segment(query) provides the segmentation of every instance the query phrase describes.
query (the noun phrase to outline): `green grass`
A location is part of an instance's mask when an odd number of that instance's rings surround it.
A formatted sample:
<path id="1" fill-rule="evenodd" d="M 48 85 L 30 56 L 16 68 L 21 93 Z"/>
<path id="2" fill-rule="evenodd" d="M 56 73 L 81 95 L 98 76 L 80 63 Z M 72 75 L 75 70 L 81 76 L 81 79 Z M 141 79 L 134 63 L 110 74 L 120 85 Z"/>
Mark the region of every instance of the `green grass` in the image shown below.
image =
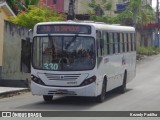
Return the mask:
<path id="1" fill-rule="evenodd" d="M 137 53 L 143 55 L 155 55 L 160 53 L 160 48 L 154 47 L 152 46 L 148 46 L 150 47 L 138 47 L 137 49 Z"/>

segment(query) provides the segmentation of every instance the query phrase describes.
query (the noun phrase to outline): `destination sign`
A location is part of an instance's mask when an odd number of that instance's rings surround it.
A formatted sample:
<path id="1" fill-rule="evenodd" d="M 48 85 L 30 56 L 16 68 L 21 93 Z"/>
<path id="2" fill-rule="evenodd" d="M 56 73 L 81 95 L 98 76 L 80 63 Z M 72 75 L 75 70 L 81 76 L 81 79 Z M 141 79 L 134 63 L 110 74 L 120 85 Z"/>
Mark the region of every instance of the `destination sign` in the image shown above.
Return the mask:
<path id="1" fill-rule="evenodd" d="M 79 25 L 63 24 L 57 24 L 55 25 L 41 25 L 37 26 L 37 34 L 91 34 L 91 26 L 85 25 Z"/>

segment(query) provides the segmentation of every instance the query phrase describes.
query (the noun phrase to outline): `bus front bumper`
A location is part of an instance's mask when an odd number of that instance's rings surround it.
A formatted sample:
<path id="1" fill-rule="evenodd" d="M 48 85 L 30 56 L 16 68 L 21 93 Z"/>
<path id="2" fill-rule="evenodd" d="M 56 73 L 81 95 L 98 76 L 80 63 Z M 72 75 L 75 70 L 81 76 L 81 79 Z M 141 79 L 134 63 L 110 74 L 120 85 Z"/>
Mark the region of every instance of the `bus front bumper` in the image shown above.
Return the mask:
<path id="1" fill-rule="evenodd" d="M 97 96 L 96 93 L 97 93 L 96 90 L 96 83 L 93 83 L 89 85 L 80 87 L 53 87 L 40 85 L 32 81 L 31 82 L 31 91 L 33 95 L 48 95 L 63 96 L 80 96 L 89 97 L 93 97 Z"/>

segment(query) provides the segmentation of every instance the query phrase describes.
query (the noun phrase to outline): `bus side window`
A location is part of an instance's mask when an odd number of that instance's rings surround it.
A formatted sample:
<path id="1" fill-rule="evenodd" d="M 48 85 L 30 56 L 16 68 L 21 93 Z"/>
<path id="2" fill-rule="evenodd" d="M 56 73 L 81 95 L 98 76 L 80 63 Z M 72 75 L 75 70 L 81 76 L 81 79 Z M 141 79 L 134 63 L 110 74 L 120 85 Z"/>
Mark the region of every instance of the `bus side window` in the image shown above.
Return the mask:
<path id="1" fill-rule="evenodd" d="M 129 36 L 127 32 L 126 35 L 126 48 L 127 48 L 126 52 L 129 52 Z"/>
<path id="2" fill-rule="evenodd" d="M 100 45 L 101 33 L 100 31 L 96 31 L 96 36 L 97 48 L 97 56 L 101 56 L 101 50 Z"/>
<path id="3" fill-rule="evenodd" d="M 104 45 L 104 55 L 107 55 L 108 53 L 108 33 L 107 32 L 103 32 Z"/>
<path id="4" fill-rule="evenodd" d="M 110 48 L 109 37 L 109 33 L 106 33 L 107 37 L 107 47 L 106 45 L 107 49 L 107 53 L 109 56 L 110 52 Z"/>
<path id="5" fill-rule="evenodd" d="M 118 53 L 120 53 L 120 33 L 117 33 L 117 41 L 118 49 Z"/>
<path id="6" fill-rule="evenodd" d="M 129 32 L 128 37 L 128 41 L 129 49 L 129 53 L 131 50 L 131 37 Z"/>
<path id="7" fill-rule="evenodd" d="M 118 52 L 118 48 L 119 50 L 118 45 L 118 33 L 114 33 L 114 53 L 117 54 Z"/>
<path id="8" fill-rule="evenodd" d="M 125 32 L 124 34 L 124 51 L 122 52 L 127 52 L 127 36 Z"/>
<path id="9" fill-rule="evenodd" d="M 135 33 L 133 33 L 133 41 L 134 47 L 133 48 L 135 52 L 136 50 L 136 44 Z"/>
<path id="10" fill-rule="evenodd" d="M 115 33 L 111 34 L 113 35 L 113 43 L 112 41 L 113 49 L 113 54 L 115 54 L 115 35 L 116 37 Z"/>
<path id="11" fill-rule="evenodd" d="M 105 33 L 103 31 L 102 34 L 100 38 L 100 51 L 102 57 L 104 54 L 104 45 Z"/>
<path id="12" fill-rule="evenodd" d="M 133 51 L 133 43 L 134 45 L 133 40 L 132 33 L 130 34 L 131 42 L 131 51 Z"/>
<path id="13" fill-rule="evenodd" d="M 126 34 L 122 33 L 122 49 L 123 47 L 122 51 L 125 52 L 125 41 L 124 38 L 125 40 L 125 35 Z"/>
<path id="14" fill-rule="evenodd" d="M 123 33 L 120 33 L 120 53 L 123 53 Z"/>
<path id="15" fill-rule="evenodd" d="M 113 33 L 109 33 L 109 52 L 110 50 L 109 54 L 113 54 L 113 42 L 114 44 L 113 39 L 114 41 L 113 37 Z"/>

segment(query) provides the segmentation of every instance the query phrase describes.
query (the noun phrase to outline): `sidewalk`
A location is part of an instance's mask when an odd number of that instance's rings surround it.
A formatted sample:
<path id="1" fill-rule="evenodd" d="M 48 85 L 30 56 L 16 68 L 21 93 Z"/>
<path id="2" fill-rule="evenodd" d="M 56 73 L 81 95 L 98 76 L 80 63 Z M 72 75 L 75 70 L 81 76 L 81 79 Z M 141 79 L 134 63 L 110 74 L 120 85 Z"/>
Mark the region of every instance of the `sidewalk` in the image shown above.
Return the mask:
<path id="1" fill-rule="evenodd" d="M 9 96 L 13 94 L 16 94 L 20 92 L 25 92 L 30 90 L 28 88 L 24 88 L 10 87 L 1 87 L 0 85 L 0 97 L 3 96 Z"/>

